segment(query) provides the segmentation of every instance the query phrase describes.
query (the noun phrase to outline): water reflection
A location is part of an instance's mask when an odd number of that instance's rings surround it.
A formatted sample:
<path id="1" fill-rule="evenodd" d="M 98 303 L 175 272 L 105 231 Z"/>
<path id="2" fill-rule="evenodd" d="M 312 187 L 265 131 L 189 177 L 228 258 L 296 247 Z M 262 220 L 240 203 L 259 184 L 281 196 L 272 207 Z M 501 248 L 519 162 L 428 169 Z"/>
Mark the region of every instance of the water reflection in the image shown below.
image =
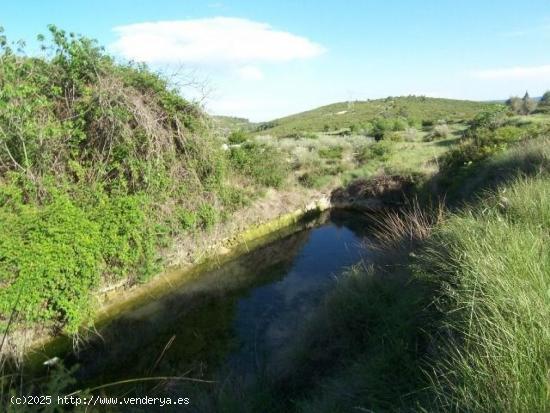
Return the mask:
<path id="1" fill-rule="evenodd" d="M 209 378 L 222 368 L 242 375 L 252 372 L 283 348 L 285 344 L 303 321 L 311 315 L 342 268 L 355 263 L 367 252 L 359 246 L 365 235 L 365 224 L 358 224 L 358 215 L 334 214 L 323 224 L 315 228 L 302 231 L 256 249 L 207 273 L 162 297 L 124 314 L 101 330 L 101 338 L 92 339 L 83 350 L 68 358 L 68 363 L 80 363 L 79 379 L 87 384 L 102 383 L 133 377 L 164 376 L 177 376 L 190 371 L 193 377 Z"/>

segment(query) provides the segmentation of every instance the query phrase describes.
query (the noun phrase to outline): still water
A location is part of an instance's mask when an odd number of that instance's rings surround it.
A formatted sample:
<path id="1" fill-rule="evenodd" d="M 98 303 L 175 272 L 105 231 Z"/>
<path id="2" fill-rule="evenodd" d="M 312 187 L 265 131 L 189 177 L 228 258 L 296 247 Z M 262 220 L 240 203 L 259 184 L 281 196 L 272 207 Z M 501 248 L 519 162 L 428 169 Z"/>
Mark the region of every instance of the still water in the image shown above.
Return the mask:
<path id="1" fill-rule="evenodd" d="M 78 352 L 66 358 L 66 364 L 80 364 L 77 376 L 80 382 L 90 384 L 104 383 L 136 377 L 177 376 L 184 374 L 205 379 L 213 378 L 220 373 L 247 376 L 269 365 L 285 347 L 307 319 L 313 314 L 333 285 L 342 270 L 362 259 L 368 259 L 368 250 L 363 246 L 368 227 L 362 215 L 341 212 L 333 212 L 317 219 L 315 226 L 284 237 L 255 249 L 199 276 L 179 287 L 175 287 L 167 293 L 120 315 L 106 326 Z"/>

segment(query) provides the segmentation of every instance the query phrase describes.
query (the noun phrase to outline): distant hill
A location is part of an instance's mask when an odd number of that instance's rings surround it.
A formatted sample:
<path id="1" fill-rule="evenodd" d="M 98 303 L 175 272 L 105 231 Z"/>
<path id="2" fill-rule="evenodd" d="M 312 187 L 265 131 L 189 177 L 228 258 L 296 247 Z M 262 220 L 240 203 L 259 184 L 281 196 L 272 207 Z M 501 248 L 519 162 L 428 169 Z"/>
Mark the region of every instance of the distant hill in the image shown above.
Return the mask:
<path id="1" fill-rule="evenodd" d="M 223 116 L 213 115 L 212 119 L 215 125 L 222 133 L 227 134 L 234 130 L 244 130 L 251 131 L 255 128 L 256 124 L 250 122 L 248 119 L 244 118 L 228 116 Z"/>
<path id="2" fill-rule="evenodd" d="M 451 122 L 466 120 L 471 118 L 481 110 L 495 104 L 491 102 L 482 102 L 425 97 L 421 96 L 409 96 L 405 97 L 391 97 L 383 99 L 334 103 L 304 112 L 258 124 L 256 128 L 257 132 L 281 136 L 298 132 L 316 132 L 348 128 L 353 125 L 358 127 L 379 117 L 388 117 L 392 118 L 399 117 L 420 121 L 433 121 L 444 120 Z"/>

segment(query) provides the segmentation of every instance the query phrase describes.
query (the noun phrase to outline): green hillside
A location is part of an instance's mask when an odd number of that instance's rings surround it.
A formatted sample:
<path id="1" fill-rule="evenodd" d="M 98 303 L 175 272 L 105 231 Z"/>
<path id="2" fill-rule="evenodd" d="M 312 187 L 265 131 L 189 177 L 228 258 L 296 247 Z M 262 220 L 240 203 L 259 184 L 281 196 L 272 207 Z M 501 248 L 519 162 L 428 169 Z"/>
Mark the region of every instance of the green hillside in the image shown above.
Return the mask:
<path id="1" fill-rule="evenodd" d="M 377 118 L 392 119 L 396 118 L 413 125 L 420 125 L 424 122 L 431 123 L 443 120 L 447 122 L 455 122 L 473 118 L 480 111 L 494 105 L 493 103 L 413 96 L 405 97 L 391 97 L 374 100 L 336 103 L 260 124 L 257 128 L 258 133 L 280 136 L 301 132 L 310 132 L 333 131 L 348 128 L 357 130 L 368 129 Z"/>
<path id="2" fill-rule="evenodd" d="M 226 116 L 214 115 L 212 118 L 212 122 L 215 128 L 219 130 L 222 134 L 226 135 L 235 130 L 242 130 L 251 131 L 255 126 L 255 124 L 250 122 L 248 119 L 244 118 L 230 116 Z"/>

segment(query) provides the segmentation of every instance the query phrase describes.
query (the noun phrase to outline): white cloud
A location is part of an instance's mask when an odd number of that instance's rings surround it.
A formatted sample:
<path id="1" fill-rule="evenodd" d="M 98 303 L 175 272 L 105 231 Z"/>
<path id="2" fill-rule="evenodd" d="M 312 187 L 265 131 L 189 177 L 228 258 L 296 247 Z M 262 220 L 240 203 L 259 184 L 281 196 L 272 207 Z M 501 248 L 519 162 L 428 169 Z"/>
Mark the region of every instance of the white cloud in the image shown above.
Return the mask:
<path id="1" fill-rule="evenodd" d="M 238 75 L 243 79 L 246 80 L 262 80 L 264 77 L 263 73 L 260 69 L 256 67 L 251 65 L 247 65 L 242 67 L 237 70 Z"/>
<path id="2" fill-rule="evenodd" d="M 148 22 L 115 27 L 114 31 L 119 37 L 111 46 L 113 51 L 129 59 L 151 63 L 225 64 L 237 64 L 272 63 L 311 58 L 322 54 L 325 50 L 322 46 L 306 38 L 287 32 L 276 30 L 268 24 L 240 18 L 215 17 L 189 20 Z"/>
<path id="3" fill-rule="evenodd" d="M 476 78 L 484 80 L 512 80 L 527 79 L 550 80 L 550 65 L 543 65 L 539 66 L 521 66 L 505 68 L 500 68 L 484 70 L 480 70 L 472 72 L 471 75 Z"/>

